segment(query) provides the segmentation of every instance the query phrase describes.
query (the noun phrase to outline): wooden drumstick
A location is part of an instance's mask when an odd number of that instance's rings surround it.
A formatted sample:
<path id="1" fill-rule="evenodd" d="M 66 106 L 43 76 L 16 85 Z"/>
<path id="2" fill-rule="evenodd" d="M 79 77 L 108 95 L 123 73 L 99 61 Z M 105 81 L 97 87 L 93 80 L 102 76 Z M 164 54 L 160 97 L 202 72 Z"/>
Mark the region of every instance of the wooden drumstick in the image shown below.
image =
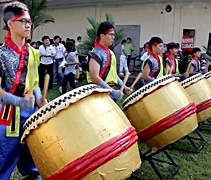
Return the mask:
<path id="1" fill-rule="evenodd" d="M 50 78 L 49 74 L 47 74 L 45 75 L 44 84 L 43 93 L 42 98 L 42 102 L 45 102 L 46 97 L 48 89 Z"/>
<path id="2" fill-rule="evenodd" d="M 129 77 L 129 72 L 127 71 L 125 76 L 124 79 L 123 83 L 120 89 L 121 93 L 122 91 L 123 93 L 124 87 Z"/>
<path id="3" fill-rule="evenodd" d="M 35 61 L 31 62 L 30 67 L 30 77 L 29 82 L 30 80 L 29 84 L 30 82 L 30 87 L 27 94 L 33 95 L 34 80 L 35 68 L 35 62 L 33 62 Z"/>
<path id="4" fill-rule="evenodd" d="M 141 71 L 136 78 L 133 83 L 130 87 L 132 90 L 137 82 L 138 82 L 142 75 Z"/>

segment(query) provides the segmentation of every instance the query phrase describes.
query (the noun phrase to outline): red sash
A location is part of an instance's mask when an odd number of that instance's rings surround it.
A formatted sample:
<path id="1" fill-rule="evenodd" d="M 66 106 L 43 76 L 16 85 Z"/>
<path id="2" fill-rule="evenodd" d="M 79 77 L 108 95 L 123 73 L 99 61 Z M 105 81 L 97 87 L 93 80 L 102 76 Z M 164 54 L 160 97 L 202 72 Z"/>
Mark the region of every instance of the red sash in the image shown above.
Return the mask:
<path id="1" fill-rule="evenodd" d="M 160 70 L 160 60 L 158 56 L 153 53 L 149 48 L 148 50 L 148 55 L 151 55 L 152 56 L 157 60 L 158 64 L 158 69 L 154 72 L 149 75 L 151 77 L 155 77 L 155 79 Z"/>
<path id="2" fill-rule="evenodd" d="M 102 45 L 97 42 L 95 42 L 95 47 L 99 47 L 106 51 L 107 56 L 107 60 L 105 65 L 100 72 L 99 75 L 103 80 L 105 80 L 110 68 L 111 62 L 111 56 L 109 48 L 106 47 Z"/>
<path id="3" fill-rule="evenodd" d="M 20 60 L 18 70 L 16 72 L 16 78 L 13 85 L 10 90 L 10 93 L 13 94 L 14 94 L 15 90 L 16 90 L 17 86 L 20 82 L 21 76 L 22 71 L 24 67 L 24 62 L 26 55 L 26 43 L 23 45 L 22 50 L 19 49 L 16 44 L 13 43 L 10 39 L 6 39 L 5 41 L 5 45 L 6 45 L 12 49 L 18 54 L 20 55 Z M 11 105 L 8 105 L 2 104 L 2 108 L 0 114 L 0 124 L 7 125 L 5 126 L 10 126 L 12 121 L 13 115 L 15 112 L 15 106 Z"/>

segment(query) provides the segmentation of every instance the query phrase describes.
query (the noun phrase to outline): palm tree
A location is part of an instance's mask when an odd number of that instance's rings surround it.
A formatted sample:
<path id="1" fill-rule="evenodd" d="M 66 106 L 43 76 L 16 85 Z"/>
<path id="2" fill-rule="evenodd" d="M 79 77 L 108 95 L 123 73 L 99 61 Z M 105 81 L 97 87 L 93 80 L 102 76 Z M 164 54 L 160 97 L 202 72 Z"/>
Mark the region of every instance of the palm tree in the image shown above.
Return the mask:
<path id="1" fill-rule="evenodd" d="M 21 2 L 27 5 L 27 6 L 29 10 L 32 22 L 31 33 L 31 38 L 30 36 L 31 41 L 33 37 L 33 31 L 39 26 L 49 23 L 54 23 L 55 19 L 50 15 L 45 14 L 45 12 L 47 9 L 47 0 L 18 0 Z M 3 30 L 7 30 L 7 28 L 8 27 L 4 26 Z"/>
<path id="2" fill-rule="evenodd" d="M 91 17 L 87 17 L 88 22 L 91 24 L 92 28 L 88 29 L 87 27 L 86 32 L 87 35 L 80 45 L 78 47 L 79 52 L 81 52 L 85 55 L 88 54 L 89 50 L 91 50 L 93 47 L 94 41 L 97 35 L 97 31 L 100 23 L 96 21 L 96 20 Z M 109 47 L 111 50 L 115 50 L 113 49 L 127 36 L 124 33 L 124 29 L 121 29 L 115 32 L 115 38 L 114 43 Z M 108 21 L 114 25 L 115 28 L 115 24 L 112 15 L 106 13 L 106 21 Z"/>
<path id="3" fill-rule="evenodd" d="M 31 29 L 32 27 L 31 34 L 31 39 L 30 37 L 31 41 L 33 37 L 33 31 L 39 26 L 49 23 L 54 23 L 55 19 L 50 15 L 48 15 L 44 12 L 47 10 L 47 0 L 20 0 L 18 1 L 22 2 L 27 5 L 27 6 L 29 10 L 32 22 L 33 23 Z"/>

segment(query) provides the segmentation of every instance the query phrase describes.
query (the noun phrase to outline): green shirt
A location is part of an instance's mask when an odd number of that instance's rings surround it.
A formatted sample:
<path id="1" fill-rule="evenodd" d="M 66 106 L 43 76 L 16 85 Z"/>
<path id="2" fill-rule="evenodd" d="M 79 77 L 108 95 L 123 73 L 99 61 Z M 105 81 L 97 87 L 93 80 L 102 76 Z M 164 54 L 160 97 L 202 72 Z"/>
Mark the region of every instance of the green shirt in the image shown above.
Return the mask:
<path id="1" fill-rule="evenodd" d="M 133 45 L 130 43 L 126 43 L 125 47 L 126 53 L 127 55 L 131 55 L 131 54 L 134 49 L 133 50 Z"/>

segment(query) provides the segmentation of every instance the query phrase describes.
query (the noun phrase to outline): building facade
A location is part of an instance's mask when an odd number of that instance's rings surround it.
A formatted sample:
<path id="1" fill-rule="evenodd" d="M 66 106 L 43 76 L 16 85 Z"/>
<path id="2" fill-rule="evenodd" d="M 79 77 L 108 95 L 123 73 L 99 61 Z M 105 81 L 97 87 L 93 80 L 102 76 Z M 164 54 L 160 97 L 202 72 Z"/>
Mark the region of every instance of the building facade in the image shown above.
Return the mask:
<path id="1" fill-rule="evenodd" d="M 140 26 L 138 40 L 140 47 L 153 36 L 159 36 L 166 42 L 174 41 L 181 43 L 183 33 L 183 29 L 194 29 L 195 31 L 194 46 L 202 47 L 203 46 L 207 46 L 209 34 L 211 31 L 211 2 L 204 3 L 198 1 L 194 3 L 181 2 L 163 3 L 151 3 L 111 5 L 104 6 L 100 5 L 90 6 L 58 8 L 50 8 L 47 12 L 47 14 L 51 14 L 55 19 L 55 23 L 38 27 L 34 32 L 33 41 L 41 40 L 43 35 L 48 35 L 52 37 L 57 34 L 65 40 L 67 37 L 76 39 L 79 34 L 84 38 L 86 35 L 86 28 L 91 27 L 86 18 L 88 16 L 92 17 L 100 22 L 105 20 L 105 13 L 109 13 L 112 15 L 116 25 L 131 25 Z M 2 30 L 0 34 L 0 41 L 3 42 L 6 32 L 7 31 Z M 169 4 L 172 8 L 171 12 L 166 12 L 165 7 Z M 3 29 L 4 23 L 1 17 L 0 26 Z"/>

